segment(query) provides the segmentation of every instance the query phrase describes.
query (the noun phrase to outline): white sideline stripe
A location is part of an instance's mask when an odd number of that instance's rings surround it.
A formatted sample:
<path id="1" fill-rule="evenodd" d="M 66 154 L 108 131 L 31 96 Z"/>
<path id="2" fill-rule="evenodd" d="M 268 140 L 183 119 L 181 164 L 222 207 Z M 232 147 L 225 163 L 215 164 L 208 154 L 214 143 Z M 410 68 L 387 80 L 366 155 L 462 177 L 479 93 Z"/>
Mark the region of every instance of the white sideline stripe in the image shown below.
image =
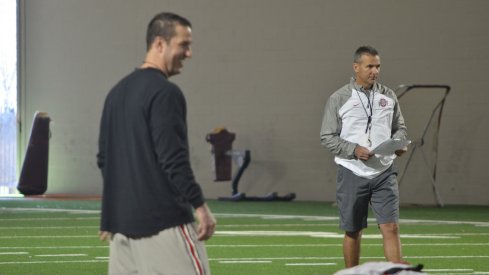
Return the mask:
<path id="1" fill-rule="evenodd" d="M 216 231 L 215 236 L 226 236 L 230 237 L 235 236 L 303 236 L 327 238 L 344 238 L 343 234 L 328 232 L 302 231 Z M 489 235 L 489 233 L 459 233 L 445 234 L 401 234 L 401 238 L 410 239 L 418 238 L 423 239 L 456 239 L 460 236 L 482 236 Z M 67 238 L 98 238 L 97 234 L 91 235 L 72 235 L 56 236 L 50 235 L 34 236 L 26 235 L 4 236 L 0 236 L 0 239 L 28 239 Z M 379 234 L 364 234 L 362 238 L 367 239 L 379 239 L 383 237 Z"/>
<path id="2" fill-rule="evenodd" d="M 29 254 L 28 252 L 0 252 L 0 255 L 24 255 Z"/>
<path id="3" fill-rule="evenodd" d="M 327 266 L 338 265 L 335 263 L 287 263 L 284 265 L 289 266 Z"/>
<path id="4" fill-rule="evenodd" d="M 472 256 L 464 255 L 461 255 L 457 256 L 404 256 L 405 258 L 420 259 L 424 259 L 428 258 L 435 259 L 449 259 L 456 258 L 454 259 L 467 258 L 489 258 L 489 255 L 476 255 Z"/>
<path id="5" fill-rule="evenodd" d="M 252 244 L 238 245 L 240 244 L 232 245 L 212 245 L 206 244 L 206 248 L 228 248 L 228 247 L 232 248 L 237 247 L 242 248 L 273 247 L 342 247 L 342 244 L 268 244 L 264 245 L 258 244 Z M 405 244 L 405 243 L 401 246 L 427 246 L 431 247 L 436 246 L 489 246 L 489 243 L 417 243 Z M 369 247 L 379 247 L 384 245 L 382 244 L 362 244 L 362 246 Z M 22 248 L 25 249 L 27 248 Z"/>
<path id="6" fill-rule="evenodd" d="M 100 210 L 92 210 L 72 209 L 65 209 L 45 208 L 9 208 L 4 207 L 0 208 L 1 211 L 10 211 L 15 212 L 13 211 L 22 212 L 63 212 L 81 214 L 100 214 Z"/>
<path id="7" fill-rule="evenodd" d="M 107 245 L 93 246 L 45 246 L 47 247 L 41 246 L 36 246 L 28 247 L 30 246 L 18 247 L 8 247 L 4 246 L 0 247 L 0 249 L 4 250 L 9 249 L 84 249 L 103 248 L 107 248 L 109 247 L 108 243 Z"/>
<path id="8" fill-rule="evenodd" d="M 337 265 L 334 263 L 289 263 L 284 265 L 289 266 L 322 266 L 333 265 Z"/>
<path id="9" fill-rule="evenodd" d="M 472 272 L 475 270 L 471 269 L 424 269 L 421 271 L 428 271 L 439 272 L 448 271 L 452 272 L 455 271 L 459 271 Z"/>
<path id="10" fill-rule="evenodd" d="M 317 223 L 313 224 L 235 224 L 219 225 L 220 228 L 225 227 L 233 227 L 231 228 L 238 227 L 238 228 L 245 227 L 313 227 L 334 226 L 338 227 L 338 223 Z"/>
<path id="11" fill-rule="evenodd" d="M 99 228 L 99 226 L 34 226 L 14 227 L 8 227 L 2 226 L 4 227 L 0 227 L 0 230 L 22 230 L 37 229 L 35 230 L 44 229 L 72 229 L 91 228 Z"/>
<path id="12" fill-rule="evenodd" d="M 4 218 L 0 219 L 0 221 L 60 221 L 71 220 L 69 221 L 78 220 L 98 220 L 101 218 L 99 217 L 72 217 L 60 218 L 56 218 L 52 217 L 54 218 Z"/>
<path id="13" fill-rule="evenodd" d="M 37 257 L 72 257 L 89 256 L 86 254 L 47 254 L 43 255 L 34 255 Z"/>
<path id="14" fill-rule="evenodd" d="M 230 225 L 219 225 L 220 228 L 227 227 L 233 228 L 252 227 L 309 227 L 313 227 L 334 226 L 338 226 L 337 222 L 333 224 L 317 223 L 319 224 L 247 224 L 241 225 L 237 224 L 233 225 L 229 224 Z M 92 228 L 99 228 L 99 226 L 92 226 L 18 226 L 16 227 L 0 226 L 0 230 L 16 230 L 43 229 L 69 229 Z"/>
<path id="15" fill-rule="evenodd" d="M 339 217 L 318 216 L 296 215 L 281 215 L 259 214 L 243 214 L 221 213 L 214 213 L 213 215 L 217 217 L 227 217 L 232 218 L 241 217 L 269 219 L 302 219 L 306 221 L 338 221 Z M 100 210 L 91 210 L 69 209 L 59 209 L 37 208 L 9 208 L 1 207 L 0 211 L 24 211 L 47 212 L 64 212 L 80 214 L 100 214 Z M 489 222 L 460 221 L 434 220 L 405 219 L 404 219 L 400 219 L 401 224 L 415 223 L 450 224 L 469 224 L 477 226 L 489 227 Z M 23 220 L 60 220 L 73 219 L 71 218 L 54 218 L 32 219 L 26 219 Z M 99 219 L 98 215 L 89 219 Z M 0 220 L 20 220 L 18 219 L 0 219 Z M 374 218 L 369 219 L 369 221 L 375 222 Z M 85 219 L 83 218 L 74 218 L 77 219 Z"/>
<path id="16" fill-rule="evenodd" d="M 242 245 L 210 245 L 206 244 L 205 247 L 208 248 L 235 248 L 233 247 L 240 248 L 247 248 L 268 247 L 340 247 L 343 245 L 341 244 L 274 244 L 262 245 L 258 244 Z M 382 244 L 374 244 L 374 246 L 382 246 Z"/>
<path id="17" fill-rule="evenodd" d="M 75 235 L 57 236 L 17 236 L 19 235 L 13 236 L 0 236 L 0 239 L 21 239 L 25 238 L 34 239 L 38 238 L 40 239 L 51 238 L 55 239 L 53 238 L 97 238 L 99 237 L 95 234 L 91 235 Z"/>
<path id="18" fill-rule="evenodd" d="M 341 247 L 343 244 L 264 244 L 242 244 L 218 245 L 206 244 L 206 248 L 241 248 L 272 247 Z M 0 249 L 4 250 L 29 249 L 105 249 L 109 247 L 108 243 L 107 245 L 93 246 L 47 246 L 49 247 L 36 246 L 28 247 L 30 246 L 16 247 L 0 247 Z M 401 246 L 431 246 L 429 247 L 438 246 L 489 246 L 489 243 L 409 243 L 405 243 Z M 384 246 L 381 244 L 362 244 L 362 246 L 369 247 L 377 247 Z M 28 253 L 26 252 L 0 252 L 0 253 Z"/>
<path id="19" fill-rule="evenodd" d="M 344 234 L 329 232 L 303 231 L 216 231 L 215 234 L 217 236 L 268 236 L 266 237 L 275 236 L 304 236 L 326 238 L 344 238 Z M 417 234 L 401 234 L 401 238 L 411 238 L 434 239 L 454 239 L 459 237 L 447 235 L 446 236 L 426 234 L 425 235 Z M 383 235 L 379 234 L 364 234 L 361 238 L 368 239 L 381 239 Z"/>
<path id="20" fill-rule="evenodd" d="M 56 264 L 75 263 L 103 263 L 108 262 L 105 260 L 73 260 L 69 261 L 26 261 L 6 262 L 0 262 L 0 265 L 8 265 L 13 264 L 17 265 L 18 264 Z"/>
<path id="21" fill-rule="evenodd" d="M 343 257 L 279 257 L 274 258 L 209 258 L 209 261 L 215 261 L 219 262 L 224 261 L 237 261 L 241 262 L 252 261 L 263 261 L 286 260 L 343 260 Z M 108 257 L 97 257 L 96 260 L 80 260 L 58 261 L 26 261 L 4 262 L 0 262 L 0 265 L 19 264 L 51 264 L 58 263 L 62 264 L 67 263 L 103 263 L 107 262 Z M 489 258 L 489 255 L 483 256 L 479 255 L 475 256 L 433 256 L 405 256 L 405 258 L 428 259 L 434 258 L 439 259 L 448 259 L 471 258 Z M 382 256 L 376 257 L 370 257 L 366 256 L 361 258 L 366 259 L 376 260 L 380 259 L 386 259 Z M 489 272 L 476 272 L 472 274 L 488 274 Z"/>
<path id="22" fill-rule="evenodd" d="M 220 217 L 227 217 L 231 218 L 242 217 L 254 218 L 271 219 L 302 219 L 308 221 L 339 221 L 338 217 L 318 216 L 293 215 L 274 215 L 252 214 L 239 214 L 219 213 L 215 214 L 215 216 Z M 489 226 L 489 222 L 460 221 L 435 220 L 406 219 L 400 219 L 400 223 L 402 224 L 415 223 L 413 224 L 421 223 L 444 224 L 469 224 L 477 226 Z M 375 218 L 371 218 L 367 221 L 376 222 Z"/>
<path id="23" fill-rule="evenodd" d="M 233 260 L 238 261 L 244 261 L 265 260 L 272 260 L 270 261 L 277 260 L 343 260 L 343 257 L 273 257 L 275 258 L 267 257 L 262 258 L 210 258 L 209 261 L 229 261 Z M 438 256 L 428 255 L 426 256 L 404 256 L 404 258 L 417 259 L 450 259 L 471 258 L 489 258 L 489 255 L 476 255 L 454 256 Z M 362 256 L 362 259 L 370 259 L 374 260 L 379 259 L 386 259 L 382 256 Z"/>
<path id="24" fill-rule="evenodd" d="M 234 260 L 232 261 L 219 261 L 219 263 L 226 264 L 238 264 L 245 263 L 249 264 L 264 263 L 272 263 L 272 261 L 254 260 L 246 260 L 244 261 Z"/>

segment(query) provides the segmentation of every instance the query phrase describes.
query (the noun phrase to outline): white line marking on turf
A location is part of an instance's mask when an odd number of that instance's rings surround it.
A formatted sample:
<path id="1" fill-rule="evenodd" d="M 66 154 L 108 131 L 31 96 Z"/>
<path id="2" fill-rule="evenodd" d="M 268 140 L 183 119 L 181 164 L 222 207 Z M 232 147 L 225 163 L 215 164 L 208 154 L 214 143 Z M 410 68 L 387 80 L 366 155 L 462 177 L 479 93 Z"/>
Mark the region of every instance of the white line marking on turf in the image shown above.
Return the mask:
<path id="1" fill-rule="evenodd" d="M 226 264 L 239 264 L 244 263 L 248 264 L 265 263 L 272 263 L 272 261 L 254 260 L 243 260 L 245 261 L 237 260 L 239 261 L 234 260 L 232 261 L 219 261 L 219 263 Z"/>
<path id="2" fill-rule="evenodd" d="M 24 255 L 29 254 L 28 252 L 0 252 L 0 255 Z"/>
<path id="3" fill-rule="evenodd" d="M 231 224 L 219 225 L 220 228 L 227 227 L 235 228 L 235 227 L 239 228 L 246 227 L 316 227 L 333 226 L 337 227 L 339 223 L 323 223 L 305 224 L 301 224 L 297 223 L 299 224 Z"/>
<path id="4" fill-rule="evenodd" d="M 287 263 L 284 265 L 289 266 L 327 266 L 338 265 L 335 263 Z"/>
<path id="5" fill-rule="evenodd" d="M 307 221 L 338 221 L 338 217 L 318 216 L 294 215 L 281 215 L 247 214 L 219 213 L 214 213 L 214 216 L 219 217 L 238 218 L 236 217 L 246 218 L 277 219 L 301 219 Z M 59 209 L 37 208 L 8 208 L 2 207 L 0 211 L 21 211 L 28 212 L 26 211 L 45 212 L 64 212 L 78 214 L 100 214 L 100 210 L 91 210 L 69 209 Z M 401 224 L 415 223 L 416 224 L 420 223 L 441 224 L 469 224 L 477 226 L 489 227 L 489 222 L 460 221 L 432 220 L 404 219 L 400 219 Z M 44 219 L 32 219 L 35 220 L 49 220 L 53 219 L 58 220 L 54 218 L 46 218 Z M 89 219 L 99 219 L 98 215 Z M 17 219 L 0 219 L 1 220 L 19 220 Z M 69 218 L 60 218 L 59 220 L 71 219 Z M 371 218 L 369 221 L 375 222 L 375 219 Z M 32 220 L 27 218 L 23 220 Z M 77 219 L 84 219 L 82 218 L 74 218 Z"/>
<path id="6" fill-rule="evenodd" d="M 86 254 L 47 254 L 43 255 L 34 255 L 37 257 L 72 257 L 89 256 Z"/>
<path id="7" fill-rule="evenodd" d="M 246 248 L 269 247 L 340 247 L 343 245 L 339 243 L 337 244 L 228 244 L 230 245 L 222 244 L 223 245 L 215 244 L 206 244 L 206 248 Z M 0 248 L 3 250 L 32 249 L 106 249 L 110 246 L 109 245 L 91 246 L 45 246 L 47 247 L 39 246 L 33 246 L 11 247 L 4 246 Z M 489 246 L 489 243 L 404 243 L 403 246 L 431 246 L 429 247 L 438 246 Z M 375 243 L 376 244 L 362 244 L 362 246 L 369 247 L 379 247 L 383 245 Z M 16 252 L 2 252 L 5 253 L 18 253 Z"/>
<path id="8" fill-rule="evenodd" d="M 206 244 L 205 247 L 208 248 L 228 248 L 228 247 L 232 248 L 236 247 L 237 248 L 247 248 L 268 247 L 340 247 L 343 245 L 341 244 L 268 244 L 262 245 L 258 244 L 254 244 L 232 245 L 234 244 L 228 245 L 210 245 Z M 375 246 L 380 246 L 383 244 L 375 244 Z"/>
<path id="9" fill-rule="evenodd" d="M 331 232 L 301 231 L 216 231 L 215 234 L 217 236 L 264 236 L 268 237 L 277 236 L 306 236 L 310 237 L 331 238 L 338 238 L 343 239 L 345 234 L 342 234 Z M 401 234 L 401 238 L 409 238 L 432 239 L 457 239 L 458 237 L 454 236 L 442 235 L 444 236 L 427 234 L 426 235 L 416 234 Z M 380 239 L 382 238 L 381 234 L 363 234 L 361 238 L 368 239 Z"/>
<path id="10" fill-rule="evenodd" d="M 23 212 L 59 212 L 81 214 L 100 214 L 100 210 L 91 210 L 71 209 L 64 209 L 44 208 L 1 208 L 0 210 L 2 211 Z"/>
<path id="11" fill-rule="evenodd" d="M 70 261 L 26 261 L 6 262 L 0 262 L 0 265 L 8 265 L 29 264 L 57 264 L 76 263 L 103 263 L 108 262 L 105 260 L 74 260 Z"/>
<path id="12" fill-rule="evenodd" d="M 308 221 L 337 221 L 339 217 L 316 216 L 294 215 L 274 215 L 252 214 L 239 214 L 219 213 L 215 214 L 215 216 L 219 217 L 236 218 L 240 217 L 243 218 L 251 218 L 274 219 L 300 219 Z M 489 222 L 460 221 L 433 220 L 404 219 L 400 219 L 400 224 L 409 224 L 413 223 L 416 224 L 420 223 L 441 224 L 470 224 L 476 226 L 489 226 Z M 370 218 L 369 221 L 375 222 L 375 218 Z"/>
<path id="13" fill-rule="evenodd" d="M 293 261 L 302 260 L 343 260 L 343 257 L 265 257 L 261 258 L 209 258 L 209 261 L 250 261 L 267 260 L 271 261 L 278 260 L 295 260 Z M 380 257 L 363 257 L 361 258 L 365 258 L 386 259 L 383 257 L 378 256 Z"/>
<path id="14" fill-rule="evenodd" d="M 6 247 L 4 246 L 0 247 L 0 249 L 4 249 L 2 250 L 9 249 L 84 249 L 103 248 L 107 248 L 109 247 L 108 243 L 107 245 L 93 246 L 45 246 L 47 247 L 41 246 L 34 246 L 14 247 Z"/>
<path id="15" fill-rule="evenodd" d="M 343 260 L 343 257 L 272 257 L 264 257 L 262 258 L 210 258 L 209 261 L 244 261 L 267 260 L 272 260 L 270 261 L 277 260 Z M 426 256 L 404 256 L 405 258 L 414 259 L 450 259 L 471 258 L 489 258 L 489 255 L 476 255 L 454 256 L 438 256 L 428 255 Z M 378 260 L 379 259 L 385 260 L 384 256 L 367 256 L 363 257 L 362 255 L 362 259 Z"/>
<path id="16" fill-rule="evenodd" d="M 246 248 L 269 247 L 340 247 L 343 245 L 340 243 L 336 244 L 231 244 L 225 245 L 227 244 L 220 245 L 206 244 L 206 248 L 228 248 L 228 247 L 232 248 L 236 247 L 237 248 Z M 402 246 L 427 246 L 431 247 L 436 246 L 489 246 L 489 243 L 407 243 L 403 243 Z M 362 244 L 362 246 L 369 247 L 379 247 L 384 245 L 376 242 L 375 244 Z M 28 247 L 24 247 L 23 249 L 30 248 Z"/>
<path id="17" fill-rule="evenodd" d="M 431 268 L 429 269 L 423 268 L 423 271 L 441 272 L 446 271 L 464 271 L 471 272 L 475 271 L 473 269 L 465 268 L 457 268 L 453 269 L 449 268 L 431 269 Z"/>
<path id="18" fill-rule="evenodd" d="M 53 238 L 98 238 L 98 236 L 94 234 L 92 235 L 75 235 L 57 236 L 0 236 L 0 239 L 24 239 L 26 238 L 33 239 L 40 238 L 38 239 Z"/>
<path id="19" fill-rule="evenodd" d="M 54 221 L 52 220 L 61 221 L 70 221 L 89 220 L 98 220 L 101 218 L 99 217 L 75 217 L 57 218 L 54 217 L 50 218 L 4 218 L 0 219 L 0 221 Z"/>
<path id="20" fill-rule="evenodd" d="M 99 226 L 35 226 L 29 227 L 31 226 L 17 227 L 13 227 L 3 226 L 5 227 L 0 227 L 0 230 L 33 230 L 33 229 L 37 230 L 42 229 L 40 230 L 47 229 L 73 229 L 92 228 L 99 228 Z"/>
<path id="21" fill-rule="evenodd" d="M 238 261 L 242 262 L 249 261 L 262 261 L 285 260 L 343 260 L 343 257 L 279 257 L 274 258 L 209 258 L 209 261 Z M 96 260 L 81 260 L 59 261 L 26 261 L 4 262 L 0 262 L 0 265 L 5 265 L 32 264 L 53 264 L 58 263 L 62 264 L 67 263 L 106 263 L 108 258 L 98 256 Z M 418 258 L 422 259 L 439 258 L 453 259 L 466 258 L 489 258 L 489 254 L 488 256 L 418 256 L 410 257 L 408 256 L 404 258 Z M 363 259 L 378 260 L 382 260 L 386 259 L 382 256 L 376 257 L 370 256 L 372 257 L 362 257 Z M 489 274 L 489 272 L 475 272 L 472 274 Z"/>
<path id="22" fill-rule="evenodd" d="M 215 236 L 265 236 L 269 237 L 276 236 L 304 236 L 326 238 L 343 238 L 345 235 L 331 232 L 296 231 L 215 231 Z M 472 234 L 468 233 L 454 233 L 452 234 L 401 234 L 401 238 L 438 239 L 455 239 L 460 238 L 457 236 L 478 235 L 488 235 L 489 233 L 476 233 Z M 51 238 L 49 239 L 72 238 L 99 238 L 94 234 L 92 235 L 75 235 L 53 236 L 52 235 L 32 236 L 17 235 L 13 236 L 0 236 L 0 239 L 44 239 Z M 383 237 L 379 234 L 364 234 L 363 239 L 380 239 Z"/>
<path id="23" fill-rule="evenodd" d="M 403 256 L 407 258 L 418 259 L 428 258 L 435 259 L 449 259 L 456 258 L 454 259 L 461 258 L 489 258 L 489 255 L 475 255 L 471 256 L 467 255 L 461 255 L 457 256 Z"/>

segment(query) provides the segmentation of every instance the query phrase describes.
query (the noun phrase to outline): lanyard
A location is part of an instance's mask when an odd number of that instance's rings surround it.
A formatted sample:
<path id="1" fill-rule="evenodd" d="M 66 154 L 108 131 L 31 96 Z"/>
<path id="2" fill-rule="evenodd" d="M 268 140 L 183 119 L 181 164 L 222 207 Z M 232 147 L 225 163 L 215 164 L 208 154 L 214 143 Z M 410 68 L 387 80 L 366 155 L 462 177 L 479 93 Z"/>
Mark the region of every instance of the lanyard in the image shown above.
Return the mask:
<path id="1" fill-rule="evenodd" d="M 355 87 L 355 90 L 361 102 L 363 108 L 367 116 L 367 124 L 366 128 L 365 133 L 368 134 L 367 142 L 369 147 L 373 146 L 372 145 L 371 138 L 372 117 L 373 113 L 373 107 L 375 94 L 375 90 L 373 88 L 370 93 L 372 94 L 372 100 L 370 100 L 370 94 L 367 95 L 366 91 L 365 90 L 365 94 L 367 98 L 367 107 L 365 106 L 358 90 Z M 368 108 L 370 111 L 370 115 L 367 110 Z"/>

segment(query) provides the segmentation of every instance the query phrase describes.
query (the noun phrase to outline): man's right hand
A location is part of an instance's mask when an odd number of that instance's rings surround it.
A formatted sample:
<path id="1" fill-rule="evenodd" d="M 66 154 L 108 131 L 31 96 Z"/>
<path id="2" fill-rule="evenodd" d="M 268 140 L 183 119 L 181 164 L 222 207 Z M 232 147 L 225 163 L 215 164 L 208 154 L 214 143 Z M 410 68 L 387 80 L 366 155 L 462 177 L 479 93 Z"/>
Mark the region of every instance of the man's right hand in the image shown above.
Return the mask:
<path id="1" fill-rule="evenodd" d="M 198 225 L 198 240 L 202 241 L 207 240 L 211 238 L 215 231 L 216 221 L 206 203 L 203 204 L 203 205 L 197 208 L 196 209 L 196 216 L 199 224 Z"/>
<path id="2" fill-rule="evenodd" d="M 101 241 L 110 241 L 112 237 L 112 233 L 107 231 L 99 231 L 99 237 Z"/>
<path id="3" fill-rule="evenodd" d="M 369 159 L 373 154 L 365 147 L 363 147 L 359 145 L 358 145 L 355 147 L 354 154 L 357 159 L 365 161 Z"/>

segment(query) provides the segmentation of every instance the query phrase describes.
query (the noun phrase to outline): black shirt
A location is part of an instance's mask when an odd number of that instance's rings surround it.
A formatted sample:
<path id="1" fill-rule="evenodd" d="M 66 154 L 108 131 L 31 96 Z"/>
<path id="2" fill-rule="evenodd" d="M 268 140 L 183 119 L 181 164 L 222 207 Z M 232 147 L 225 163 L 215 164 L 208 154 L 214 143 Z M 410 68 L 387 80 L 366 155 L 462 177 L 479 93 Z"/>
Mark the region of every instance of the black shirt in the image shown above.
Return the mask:
<path id="1" fill-rule="evenodd" d="M 200 187 L 195 181 L 189 158 L 186 118 L 186 101 L 179 87 L 169 81 L 159 70 L 149 68 L 136 70 L 121 80 L 109 93 L 106 99 L 100 125 L 99 148 L 97 163 L 102 172 L 104 183 L 102 206 L 101 230 L 133 236 L 143 236 L 152 235 L 167 228 L 194 221 L 191 207 L 196 208 L 204 204 L 204 198 Z"/>

